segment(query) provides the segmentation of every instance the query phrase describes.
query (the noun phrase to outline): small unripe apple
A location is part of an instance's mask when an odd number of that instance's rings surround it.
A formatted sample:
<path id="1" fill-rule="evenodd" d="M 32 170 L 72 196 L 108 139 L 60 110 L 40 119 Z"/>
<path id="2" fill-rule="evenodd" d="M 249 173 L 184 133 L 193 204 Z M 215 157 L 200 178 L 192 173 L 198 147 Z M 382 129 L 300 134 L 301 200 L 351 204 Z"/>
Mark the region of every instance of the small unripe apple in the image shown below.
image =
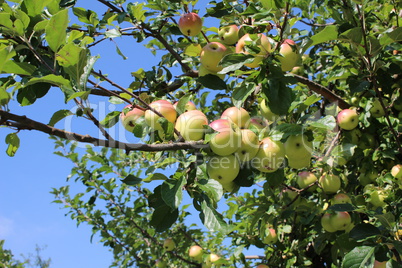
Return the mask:
<path id="1" fill-rule="evenodd" d="M 343 109 L 337 116 L 337 120 L 339 127 L 345 130 L 350 130 L 354 129 L 358 126 L 359 120 L 356 110 L 352 109 Z"/>
<path id="2" fill-rule="evenodd" d="M 382 207 L 386 206 L 386 204 L 384 200 L 386 197 L 382 190 L 375 190 L 371 192 L 370 197 L 370 201 L 369 201 L 373 206 L 377 208 L 378 207 Z"/>
<path id="3" fill-rule="evenodd" d="M 228 45 L 232 45 L 236 43 L 239 39 L 239 28 L 235 25 L 226 25 L 228 26 L 221 27 L 218 32 L 218 35 L 220 39 L 224 44 Z"/>
<path id="4" fill-rule="evenodd" d="M 336 193 L 340 188 L 341 186 L 341 181 L 338 175 L 324 173 L 320 178 L 319 180 L 319 184 L 320 184 L 324 192 L 328 194 Z"/>
<path id="5" fill-rule="evenodd" d="M 279 52 L 281 56 L 280 58 L 279 56 L 279 60 L 281 63 L 281 68 L 284 72 L 292 70 L 293 67 L 295 67 L 298 61 L 300 56 L 295 42 L 294 41 L 289 39 L 285 39 L 283 43 L 281 44 Z"/>
<path id="6" fill-rule="evenodd" d="M 167 251 L 173 251 L 175 249 L 176 245 L 173 239 L 172 238 L 168 238 L 164 241 L 163 246 L 163 248 Z"/>
<path id="7" fill-rule="evenodd" d="M 171 103 L 169 101 L 165 100 L 158 100 L 153 102 L 149 105 L 149 106 L 157 111 L 166 118 L 169 122 L 174 123 L 175 123 L 176 117 L 177 117 L 177 113 L 175 109 Z M 146 110 L 145 113 L 145 121 L 147 125 L 156 130 L 162 130 L 162 126 L 157 122 L 160 117 L 152 111 L 150 110 Z"/>
<path id="8" fill-rule="evenodd" d="M 248 129 L 241 129 L 241 138 L 242 136 L 241 144 L 239 148 L 235 153 L 235 154 L 238 158 L 240 162 L 246 162 L 250 160 L 255 157 L 259 149 L 259 140 L 257 135 L 252 131 Z"/>
<path id="9" fill-rule="evenodd" d="M 182 33 L 187 36 L 194 36 L 198 35 L 201 31 L 202 27 L 202 21 L 198 14 L 194 13 L 186 13 L 182 15 L 181 16 L 178 23 L 179 28 Z"/>
<path id="10" fill-rule="evenodd" d="M 349 196 L 343 193 L 339 193 L 337 194 L 332 198 L 331 203 L 332 205 L 339 204 L 347 204 L 347 203 L 351 204 L 352 202 Z"/>
<path id="11" fill-rule="evenodd" d="M 400 164 L 396 164 L 398 165 L 393 166 L 391 170 L 391 174 L 394 178 L 398 179 L 402 179 L 402 165 Z"/>
<path id="12" fill-rule="evenodd" d="M 203 253 L 203 249 L 199 246 L 198 245 L 194 245 L 190 247 L 189 252 L 189 256 L 198 262 L 202 262 Z"/>
<path id="13" fill-rule="evenodd" d="M 145 113 L 144 111 L 138 108 L 134 108 L 126 113 L 122 112 L 120 116 L 120 119 L 123 125 L 127 131 L 132 132 L 139 118 L 143 117 Z M 131 107 L 131 105 L 127 105 L 124 109 Z"/>
<path id="14" fill-rule="evenodd" d="M 270 173 L 274 172 L 280 168 L 283 164 L 285 157 L 285 152 L 283 144 L 279 141 L 275 141 L 270 138 L 271 137 L 267 137 L 260 141 L 260 147 L 258 151 L 256 156 L 251 160 L 253 166 L 260 171 Z"/>
<path id="15" fill-rule="evenodd" d="M 256 54 L 252 54 L 256 58 L 250 63 L 246 63 L 245 65 L 250 68 L 254 68 L 258 67 L 260 63 L 271 51 L 271 44 L 267 36 L 263 34 L 258 34 L 256 38 L 254 38 L 254 42 L 255 40 L 257 47 L 261 50 Z M 240 38 L 237 43 L 236 48 L 236 53 L 239 53 L 250 54 L 247 50 L 246 47 L 248 43 L 253 43 L 253 39 L 252 38 L 249 34 L 246 34 Z"/>
<path id="16" fill-rule="evenodd" d="M 385 111 L 378 98 L 375 98 L 372 104 L 372 106 L 369 111 L 370 111 L 371 115 L 375 118 L 379 118 L 384 116 L 385 115 Z M 383 100 L 383 103 L 386 108 L 388 105 L 387 101 L 385 100 Z"/>
<path id="17" fill-rule="evenodd" d="M 233 155 L 226 156 L 215 156 L 210 158 L 207 164 L 207 172 L 210 179 L 214 179 L 222 184 L 226 184 L 232 182 L 236 178 L 239 173 L 240 169 L 240 165 L 238 159 Z"/>
<path id="18" fill-rule="evenodd" d="M 272 228 L 268 228 L 266 236 L 264 237 L 263 242 L 264 244 L 268 244 L 268 245 L 276 243 L 278 241 L 278 237 L 276 233 L 276 230 Z"/>
<path id="19" fill-rule="evenodd" d="M 200 54 L 200 61 L 203 66 L 208 70 L 214 72 L 218 72 L 222 70 L 223 68 L 219 63 L 224 56 L 229 53 L 229 50 L 222 44 L 218 42 L 210 42 L 202 48 L 202 50 Z"/>
<path id="20" fill-rule="evenodd" d="M 249 114 L 244 108 L 240 107 L 241 108 L 233 107 L 229 107 L 222 113 L 221 117 L 222 119 L 226 119 L 235 124 L 240 128 L 247 128 L 249 124 L 250 120 L 250 116 Z"/>
<path id="21" fill-rule="evenodd" d="M 204 138 L 205 130 L 204 125 L 208 125 L 208 120 L 204 113 L 198 110 L 193 110 L 181 114 L 177 119 L 175 124 L 175 128 L 180 132 L 185 141 L 198 141 Z"/>
<path id="22" fill-rule="evenodd" d="M 301 189 L 305 188 L 318 180 L 314 173 L 307 171 L 303 171 L 299 173 L 298 174 L 296 181 L 300 189 Z M 315 186 L 308 188 L 308 191 L 312 192 L 313 191 L 316 189 L 316 186 Z"/>
<path id="23" fill-rule="evenodd" d="M 337 230 L 333 227 L 331 223 L 331 219 L 332 215 L 329 213 L 325 213 L 321 218 L 321 224 L 324 230 L 328 232 L 336 232 Z"/>

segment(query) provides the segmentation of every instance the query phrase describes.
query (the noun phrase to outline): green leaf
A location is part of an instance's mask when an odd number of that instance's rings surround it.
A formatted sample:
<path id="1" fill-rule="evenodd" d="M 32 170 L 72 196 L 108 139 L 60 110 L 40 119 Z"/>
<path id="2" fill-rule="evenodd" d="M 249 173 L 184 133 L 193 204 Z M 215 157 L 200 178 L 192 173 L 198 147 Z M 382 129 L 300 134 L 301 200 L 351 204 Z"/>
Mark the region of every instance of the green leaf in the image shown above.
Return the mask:
<path id="1" fill-rule="evenodd" d="M 336 120 L 334 116 L 328 115 L 324 117 L 317 120 L 310 119 L 306 121 L 306 124 L 310 126 L 310 127 L 328 130 L 333 130 L 336 126 Z"/>
<path id="2" fill-rule="evenodd" d="M 176 111 L 180 114 L 184 113 L 186 109 L 186 106 L 192 96 L 191 94 L 187 94 L 182 97 L 181 97 L 176 106 Z"/>
<path id="3" fill-rule="evenodd" d="M 36 66 L 30 64 L 25 62 L 18 62 L 12 61 L 10 60 L 3 65 L 2 69 L 2 73 L 16 74 L 21 75 L 32 75 L 32 73 L 36 70 Z"/>
<path id="4" fill-rule="evenodd" d="M 203 223 L 207 229 L 208 228 L 210 232 L 218 232 L 227 233 L 229 228 L 228 227 L 227 223 L 224 221 L 223 216 L 219 213 L 210 205 L 205 201 L 205 200 L 201 202 L 201 208 L 202 212 L 200 214 L 200 218 Z"/>
<path id="5" fill-rule="evenodd" d="M 144 8 L 145 4 L 143 3 L 129 3 L 127 6 L 127 10 L 131 17 L 137 21 L 145 21 L 146 17 L 145 15 L 146 11 Z"/>
<path id="6" fill-rule="evenodd" d="M 222 186 L 218 181 L 211 179 L 209 180 L 199 180 L 197 183 L 198 187 L 204 192 L 208 195 L 208 197 L 212 199 L 212 201 L 217 202 L 222 198 L 223 194 L 223 190 Z"/>
<path id="7" fill-rule="evenodd" d="M 44 83 L 36 83 L 38 84 L 26 86 L 22 88 L 19 89 L 17 95 L 17 101 L 23 106 L 25 106 L 33 104 L 36 100 L 37 99 L 42 97 L 46 95 L 50 88 L 50 84 Z"/>
<path id="8" fill-rule="evenodd" d="M 73 114 L 70 110 L 63 109 L 58 111 L 53 114 L 48 124 L 48 125 L 53 127 L 55 124 L 64 118 L 70 115 L 74 115 Z"/>
<path id="9" fill-rule="evenodd" d="M 359 242 L 362 241 L 381 235 L 381 233 L 379 229 L 371 224 L 365 223 L 362 223 L 358 224 L 350 231 L 349 236 L 353 239 Z"/>
<path id="10" fill-rule="evenodd" d="M 344 260 L 343 258 L 342 268 L 358 268 L 373 267 L 375 259 L 374 253 L 375 249 L 375 247 L 365 246 L 360 246 L 362 247 L 357 247 L 345 255 Z"/>
<path id="11" fill-rule="evenodd" d="M 80 78 L 79 81 L 79 83 L 80 89 L 84 90 L 88 89 L 86 87 L 89 76 L 90 76 L 93 69 L 93 67 L 99 56 L 91 56 L 87 58 L 87 61 Z"/>
<path id="12" fill-rule="evenodd" d="M 65 9 L 60 11 L 51 17 L 45 29 L 46 35 L 46 40 L 48 43 L 53 52 L 57 52 L 60 47 L 64 44 L 66 40 L 68 21 L 68 9 Z"/>
<path id="13" fill-rule="evenodd" d="M 221 79 L 218 76 L 210 74 L 206 74 L 208 75 L 202 76 L 197 78 L 197 81 L 203 85 L 205 87 L 215 90 L 225 90 L 227 87 L 226 83 Z"/>
<path id="14" fill-rule="evenodd" d="M 235 87 L 233 92 L 232 95 L 232 101 L 235 106 L 239 108 L 240 108 L 246 99 L 254 92 L 255 88 L 255 84 L 251 83 L 240 83 Z"/>
<path id="15" fill-rule="evenodd" d="M 7 135 L 5 141 L 8 146 L 6 150 L 6 152 L 8 156 L 13 157 L 17 151 L 20 145 L 20 140 L 16 133 L 11 133 Z"/>
<path id="16" fill-rule="evenodd" d="M 182 201 L 183 195 L 183 189 L 182 189 L 186 182 L 185 178 L 182 176 L 178 179 L 173 179 L 165 180 L 162 185 L 161 191 L 162 195 L 162 198 L 167 205 L 172 209 L 174 209 L 178 208 Z"/>
<path id="17" fill-rule="evenodd" d="M 385 33 L 380 39 L 380 44 L 383 46 L 385 46 L 390 44 L 394 42 L 398 42 L 402 41 L 402 27 L 398 27 L 389 33 Z"/>
<path id="18" fill-rule="evenodd" d="M 48 4 L 54 0 L 24 0 L 22 3 L 22 4 L 25 8 L 29 16 L 34 17 L 38 16 L 39 15 L 43 12 L 43 8 Z"/>
<path id="19" fill-rule="evenodd" d="M 150 182 L 156 180 L 168 180 L 168 176 L 167 178 L 164 174 L 160 173 L 153 173 L 148 176 L 148 177 L 143 180 L 145 182 Z"/>
<path id="20" fill-rule="evenodd" d="M 390 229 L 394 227 L 395 223 L 395 217 L 391 212 L 387 212 L 387 213 L 375 215 L 376 218 L 380 221 L 383 226 L 384 227 Z"/>
<path id="21" fill-rule="evenodd" d="M 218 72 L 222 74 L 223 74 L 240 69 L 244 64 L 245 63 L 250 63 L 254 60 L 254 56 L 248 54 L 238 53 L 233 53 L 225 56 L 224 56 L 220 62 L 220 64 L 224 67 L 222 71 Z"/>
<path id="22" fill-rule="evenodd" d="M 76 92 L 70 95 L 69 96 L 66 101 L 67 102 L 75 98 L 79 98 L 86 99 L 90 93 L 90 91 L 79 91 L 81 92 Z"/>
<path id="23" fill-rule="evenodd" d="M 84 72 L 84 68 L 86 67 L 88 62 L 87 55 L 88 52 L 87 49 L 80 47 L 72 43 L 69 43 L 61 48 L 56 55 L 56 59 L 58 62 L 70 76 L 78 85 L 81 80 L 81 76 Z"/>
<path id="24" fill-rule="evenodd" d="M 141 183 L 142 181 L 142 179 L 131 174 L 129 174 L 126 178 L 122 180 L 122 182 L 128 185 L 133 186 Z"/>
<path id="25" fill-rule="evenodd" d="M 107 30 L 105 33 L 105 37 L 108 38 L 113 38 L 120 37 L 121 35 L 121 33 L 116 29 L 110 29 L 112 30 Z"/>
<path id="26" fill-rule="evenodd" d="M 158 232 L 162 232 L 168 230 L 176 221 L 178 217 L 179 213 L 178 209 L 172 210 L 171 210 L 169 206 L 165 205 L 163 205 L 156 208 L 153 213 L 152 216 L 150 223 L 155 229 Z"/>
<path id="27" fill-rule="evenodd" d="M 57 86 L 62 87 L 60 86 L 71 87 L 70 81 L 61 76 L 52 74 L 41 77 L 35 77 L 30 79 L 25 85 L 25 86 L 29 86 L 38 83 L 48 83 Z"/>
<path id="28" fill-rule="evenodd" d="M 362 31 L 360 27 L 356 27 L 346 31 L 339 35 L 338 39 L 347 41 L 358 44 L 361 44 L 363 39 L 363 35 Z"/>
<path id="29" fill-rule="evenodd" d="M 8 103 L 10 99 L 10 95 L 4 88 L 0 87 L 0 106 L 4 106 L 4 105 L 8 104 Z"/>
<path id="30" fill-rule="evenodd" d="M 289 108 L 293 100 L 293 94 L 291 88 L 287 87 L 285 83 L 282 79 L 278 79 L 272 78 L 268 82 L 262 83 L 262 91 L 265 95 L 269 101 L 269 106 L 271 110 L 274 114 L 282 115 L 287 114 Z"/>
<path id="31" fill-rule="evenodd" d="M 120 115 L 121 114 L 120 111 L 113 111 L 106 115 L 106 116 L 100 123 L 103 127 L 108 128 L 112 127 L 113 126 L 119 121 Z"/>

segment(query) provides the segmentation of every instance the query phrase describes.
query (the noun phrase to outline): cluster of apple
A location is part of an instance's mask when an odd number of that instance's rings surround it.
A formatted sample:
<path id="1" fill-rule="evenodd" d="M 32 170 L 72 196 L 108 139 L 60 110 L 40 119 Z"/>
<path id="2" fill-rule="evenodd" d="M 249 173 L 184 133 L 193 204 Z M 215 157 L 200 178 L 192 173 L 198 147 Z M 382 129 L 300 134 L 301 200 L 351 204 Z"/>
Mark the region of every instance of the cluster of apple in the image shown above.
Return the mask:
<path id="1" fill-rule="evenodd" d="M 223 78 L 225 74 L 218 74 L 223 68 L 219 63 L 224 56 L 231 53 L 240 53 L 252 55 L 254 58 L 251 62 L 245 63 L 245 66 L 252 68 L 257 68 L 265 57 L 272 53 L 274 41 L 261 33 L 255 35 L 247 33 L 240 37 L 240 28 L 236 25 L 232 24 L 221 27 L 218 32 L 219 41 L 208 42 L 202 49 L 200 56 L 200 60 L 201 64 L 199 70 L 199 75 L 213 74 Z M 279 50 L 280 57 L 277 57 L 281 64 L 282 71 L 289 71 L 295 67 L 300 57 L 294 41 L 286 38 L 281 44 Z M 180 18 L 178 25 L 181 32 L 187 36 L 196 36 L 202 31 L 202 21 L 198 14 L 192 12 L 183 14 Z M 254 45 L 259 49 L 249 49 L 249 45 Z"/>

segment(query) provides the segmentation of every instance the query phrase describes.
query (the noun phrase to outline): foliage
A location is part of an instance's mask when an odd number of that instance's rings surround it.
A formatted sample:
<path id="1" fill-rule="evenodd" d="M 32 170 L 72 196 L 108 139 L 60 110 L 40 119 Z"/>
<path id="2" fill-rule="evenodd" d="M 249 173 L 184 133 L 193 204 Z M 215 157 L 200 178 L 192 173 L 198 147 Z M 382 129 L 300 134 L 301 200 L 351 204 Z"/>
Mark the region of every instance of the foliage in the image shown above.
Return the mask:
<path id="1" fill-rule="evenodd" d="M 391 168 L 402 161 L 402 149 L 400 136 L 402 60 L 401 56 L 402 24 L 400 2 L 380 0 L 374 4 L 367 0 L 211 1 L 208 6 L 198 1 L 151 0 L 143 3 L 97 0 L 103 12 L 83 9 L 71 0 L 22 0 L 11 3 L 1 0 L 0 23 L 0 125 L 13 130 L 5 139 L 9 157 L 16 154 L 20 145 L 18 133 L 23 130 L 37 130 L 52 136 L 55 142 L 57 155 L 68 158 L 74 165 L 68 180 L 82 183 L 82 192 L 72 194 L 68 186 L 52 190 L 58 203 L 65 207 L 74 221 L 91 225 L 93 231 L 114 254 L 113 267 L 153 267 L 157 260 L 167 261 L 170 267 L 201 267 L 200 263 L 188 257 L 188 248 L 196 243 L 208 253 L 216 253 L 223 257 L 218 263 L 226 267 L 252 267 L 261 262 L 273 267 L 372 267 L 379 262 L 387 262 L 387 267 L 398 267 L 402 265 L 401 223 L 402 181 L 391 174 Z M 172 122 L 163 117 L 158 120 L 162 130 L 155 130 L 140 118 L 128 135 L 135 137 L 138 143 L 121 142 L 111 133 L 123 114 L 128 112 L 127 104 L 143 111 L 154 111 L 150 104 L 158 98 L 178 102 L 176 110 L 181 114 L 190 99 L 212 122 L 231 106 L 244 107 L 252 117 L 261 119 L 266 125 L 262 130 L 250 127 L 262 139 L 266 137 L 284 144 L 292 136 L 305 134 L 312 152 L 309 164 L 295 169 L 288 156 L 284 165 L 274 172 L 266 173 L 244 166 L 230 189 L 209 177 L 206 164 L 213 154 L 209 148 L 209 142 L 216 135 L 207 131 L 204 140 L 193 142 L 184 141 Z M 199 77 L 201 47 L 218 39 L 218 27 L 229 24 L 241 25 L 240 34 L 266 33 L 271 39 L 273 49 L 256 69 L 244 67 L 253 59 L 250 55 L 230 53 L 221 60 L 223 71 Z M 128 87 L 121 86 L 115 79 L 104 74 L 110 66 L 97 66 L 98 56 L 92 55 L 91 49 L 103 41 L 123 38 L 135 46 L 144 46 L 154 53 L 160 62 L 149 70 L 130 70 L 133 79 Z M 16 102 L 23 106 L 33 105 L 55 87 L 63 91 L 65 103 L 75 103 L 75 109 L 62 109 L 49 116 L 49 123 L 38 122 L 29 117 L 14 114 L 9 102 Z M 341 178 L 341 191 L 351 198 L 351 204 L 334 204 L 334 193 L 327 193 L 318 181 L 301 188 L 297 182 L 298 173 L 307 170 L 319 176 L 333 173 Z M 191 38 L 182 35 L 176 22 L 178 17 L 189 10 L 203 14 L 203 33 Z M 285 39 L 295 40 L 301 58 L 296 69 L 289 72 L 282 72 L 280 48 Z M 54 127 L 70 117 L 85 120 L 98 128 L 102 138 L 70 132 Z M 327 231 L 321 224 L 322 215 L 346 211 L 351 215 L 352 223 L 347 230 Z M 359 112 L 359 127 L 354 130 L 339 130 L 336 120 L 337 112 L 351 106 Z M 122 109 L 96 117 L 91 103 L 99 95 Z M 273 120 L 262 119 L 261 110 L 263 100 L 277 117 Z M 163 250 L 163 241 L 172 236 L 177 246 L 173 251 Z M 268 227 L 277 231 L 278 241 L 267 244 Z M 252 53 L 259 52 L 257 37 L 245 49 Z M 204 227 L 193 225 L 190 218 L 197 213 Z M 116 45 L 116 61 L 128 59 Z M 260 256 L 246 256 L 247 249 L 265 252 Z M 12 261 L 9 252 L 3 251 L 2 261 Z M 378 117 L 373 108 L 384 109 L 384 114 Z"/>

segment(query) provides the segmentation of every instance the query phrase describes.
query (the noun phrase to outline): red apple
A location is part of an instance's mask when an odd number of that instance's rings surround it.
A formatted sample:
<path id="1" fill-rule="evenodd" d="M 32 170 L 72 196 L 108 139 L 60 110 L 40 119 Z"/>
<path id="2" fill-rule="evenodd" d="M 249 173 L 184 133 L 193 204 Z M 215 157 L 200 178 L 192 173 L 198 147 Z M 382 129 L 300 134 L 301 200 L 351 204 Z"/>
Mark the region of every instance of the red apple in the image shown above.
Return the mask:
<path id="1" fill-rule="evenodd" d="M 127 131 L 132 132 L 135 126 L 138 119 L 144 116 L 145 112 L 142 110 L 138 108 L 134 108 L 126 113 L 122 112 L 120 116 L 120 119 L 123 125 Z M 127 105 L 124 109 L 132 107 L 132 105 Z"/>
<path id="2" fill-rule="evenodd" d="M 184 13 L 186 14 L 182 14 L 179 20 L 178 25 L 180 30 L 184 35 L 189 36 L 194 36 L 198 35 L 201 31 L 202 27 L 202 21 L 199 15 L 195 13 Z"/>
<path id="3" fill-rule="evenodd" d="M 299 53 L 296 45 L 294 41 L 289 39 L 285 39 L 283 43 L 281 44 L 279 52 L 281 56 L 280 58 L 279 56 L 279 60 L 281 63 L 281 68 L 283 72 L 292 70 L 292 68 L 296 66 L 296 65 L 299 60 Z"/>
<path id="4" fill-rule="evenodd" d="M 232 107 L 228 108 L 222 113 L 221 118 L 223 119 L 227 119 L 231 122 L 235 124 L 240 128 L 247 128 L 250 121 L 250 117 L 249 113 L 243 108 Z"/>
<path id="5" fill-rule="evenodd" d="M 356 110 L 352 109 L 343 109 L 342 111 L 338 113 L 337 117 L 337 121 L 340 128 L 346 130 L 350 130 L 354 129 L 358 126 L 359 120 Z"/>
<path id="6" fill-rule="evenodd" d="M 218 119 L 211 122 L 209 126 L 218 133 L 214 134 L 209 143 L 212 151 L 216 154 L 221 156 L 225 156 L 230 155 L 237 151 L 240 148 L 242 139 L 240 129 L 229 121 L 225 119 Z"/>
<path id="7" fill-rule="evenodd" d="M 176 117 L 177 117 L 177 113 L 174 107 L 169 101 L 165 100 L 159 100 L 152 102 L 149 106 L 157 111 L 166 118 L 169 122 L 174 123 L 175 123 Z M 160 117 L 152 111 L 150 110 L 146 110 L 145 113 L 145 121 L 147 125 L 156 130 L 162 130 L 162 126 L 157 122 Z"/>

